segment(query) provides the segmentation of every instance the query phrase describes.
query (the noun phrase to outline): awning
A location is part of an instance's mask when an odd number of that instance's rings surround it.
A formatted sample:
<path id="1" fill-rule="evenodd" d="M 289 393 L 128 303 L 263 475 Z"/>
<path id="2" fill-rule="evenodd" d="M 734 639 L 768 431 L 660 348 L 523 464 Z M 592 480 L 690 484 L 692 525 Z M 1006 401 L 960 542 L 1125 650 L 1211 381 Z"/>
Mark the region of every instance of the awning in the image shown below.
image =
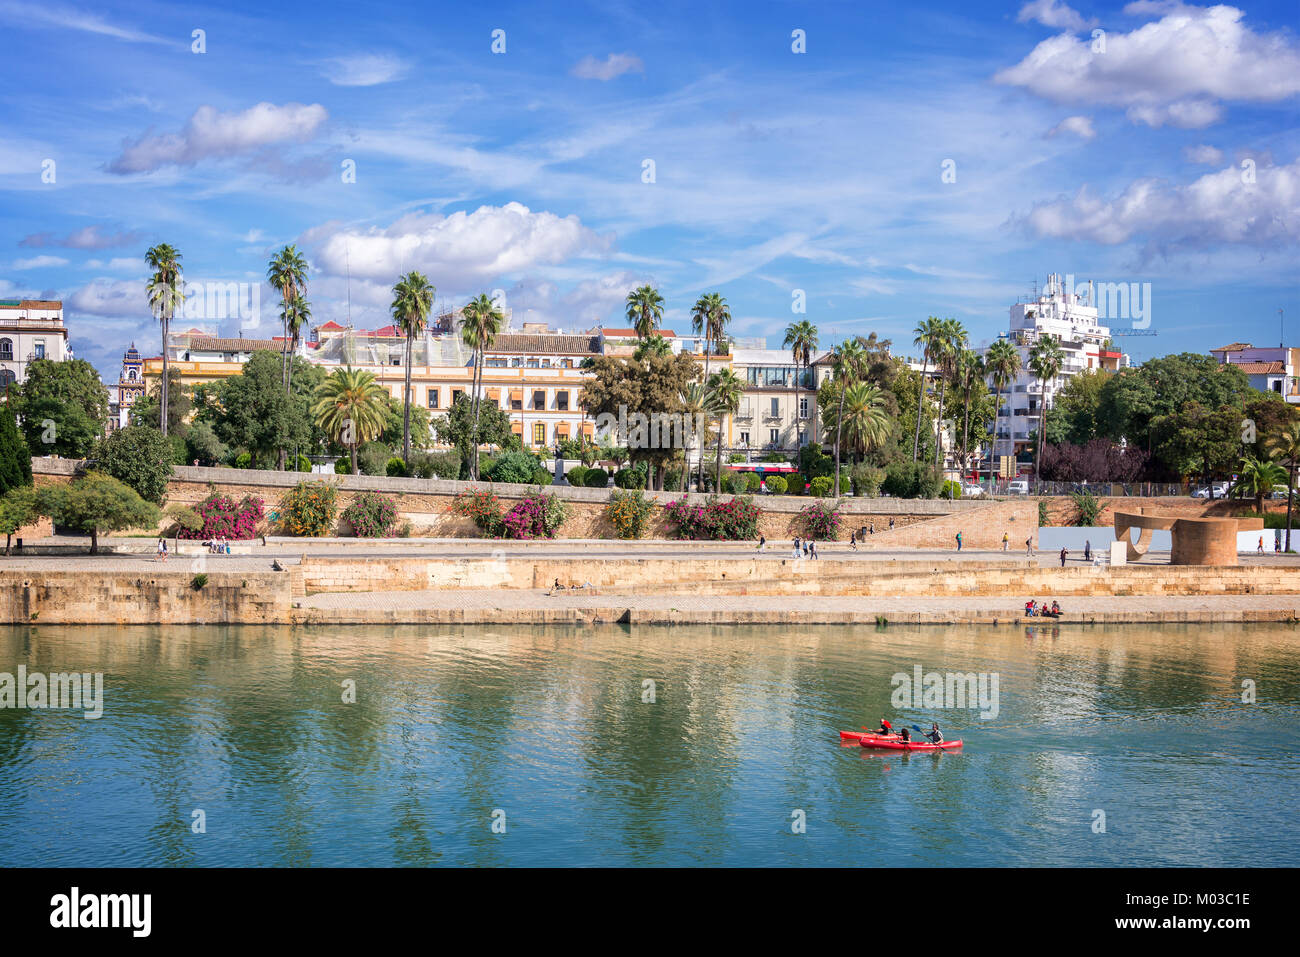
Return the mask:
<path id="1" fill-rule="evenodd" d="M 522 435 L 523 429 L 523 424 L 519 422 L 511 422 L 511 432 L 517 435 Z"/>
<path id="2" fill-rule="evenodd" d="M 595 427 L 593 422 L 582 422 L 582 432 L 583 436 L 590 438 L 594 436 Z"/>
<path id="3" fill-rule="evenodd" d="M 570 434 L 570 423 L 561 420 L 556 426 L 556 433 L 557 437 L 568 438 Z"/>
<path id="4" fill-rule="evenodd" d="M 523 389 L 510 389 L 510 401 L 523 401 Z"/>
<path id="5" fill-rule="evenodd" d="M 500 389 L 490 388 L 486 390 L 487 398 L 494 403 L 499 403 L 500 399 Z"/>

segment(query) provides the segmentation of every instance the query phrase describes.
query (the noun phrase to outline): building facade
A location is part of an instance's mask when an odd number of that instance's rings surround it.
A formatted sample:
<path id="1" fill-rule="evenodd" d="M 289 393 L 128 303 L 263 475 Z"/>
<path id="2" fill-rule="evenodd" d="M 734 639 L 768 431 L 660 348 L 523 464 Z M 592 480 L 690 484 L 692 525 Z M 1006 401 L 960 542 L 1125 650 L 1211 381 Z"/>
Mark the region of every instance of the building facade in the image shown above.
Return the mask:
<path id="1" fill-rule="evenodd" d="M 12 384 L 25 382 L 28 364 L 38 359 L 62 361 L 73 357 L 68 345 L 68 334 L 64 325 L 62 302 L 57 300 L 0 300 L 0 391 Z"/>
<path id="2" fill-rule="evenodd" d="M 1279 394 L 1290 404 L 1300 403 L 1300 349 L 1284 347 L 1268 348 L 1257 348 L 1250 344 L 1238 342 L 1209 351 L 1220 364 L 1231 364 L 1240 368 L 1247 376 L 1251 386 L 1260 391 L 1267 391 Z"/>
<path id="3" fill-rule="evenodd" d="M 731 422 L 729 441 L 733 449 L 747 454 L 774 451 L 793 452 L 817 436 L 816 379 L 813 369 L 797 366 L 792 350 L 733 348 L 730 353 L 733 372 L 746 384 L 739 410 Z"/>

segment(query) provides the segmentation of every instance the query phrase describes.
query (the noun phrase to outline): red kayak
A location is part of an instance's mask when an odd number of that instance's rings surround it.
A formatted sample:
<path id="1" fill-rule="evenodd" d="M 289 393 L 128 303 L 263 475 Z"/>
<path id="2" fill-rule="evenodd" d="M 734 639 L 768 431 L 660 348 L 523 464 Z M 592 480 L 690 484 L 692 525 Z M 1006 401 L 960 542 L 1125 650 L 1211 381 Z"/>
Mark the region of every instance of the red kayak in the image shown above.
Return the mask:
<path id="1" fill-rule="evenodd" d="M 862 737 L 859 742 L 863 748 L 900 750 L 909 751 L 934 751 L 960 748 L 963 742 L 959 739 L 954 741 L 945 741 L 938 744 L 914 741 L 905 742 L 899 739 L 875 737 Z"/>
<path id="2" fill-rule="evenodd" d="M 855 731 L 840 731 L 840 737 L 842 741 L 851 741 L 858 742 L 866 738 L 890 740 L 899 740 L 898 734 L 882 735 L 877 732 Z"/>

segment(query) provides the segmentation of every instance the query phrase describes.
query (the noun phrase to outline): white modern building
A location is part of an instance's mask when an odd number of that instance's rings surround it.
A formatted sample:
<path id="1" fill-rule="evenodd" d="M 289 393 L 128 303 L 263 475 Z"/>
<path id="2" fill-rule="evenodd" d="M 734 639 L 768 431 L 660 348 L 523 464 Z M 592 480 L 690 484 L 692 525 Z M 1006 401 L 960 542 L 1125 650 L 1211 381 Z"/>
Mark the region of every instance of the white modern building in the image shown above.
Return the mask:
<path id="1" fill-rule="evenodd" d="M 1070 377 L 1089 369 L 1119 370 L 1127 365 L 1127 357 L 1112 348 L 1110 329 L 1100 320 L 1094 283 L 1075 285 L 1058 274 L 1051 274 L 1043 290 L 1020 300 L 1011 306 L 1009 332 L 1001 337 L 1011 340 L 1020 353 L 1021 371 L 1012 383 L 1004 388 L 993 452 L 995 456 L 1015 455 L 1032 450 L 1031 434 L 1036 432 L 1044 402 L 1049 410 L 1056 395 Z M 1030 354 L 1033 347 L 1043 336 L 1057 337 L 1065 358 L 1059 376 L 1042 384 L 1030 369 Z M 989 389 L 996 389 L 990 378 Z"/>
<path id="2" fill-rule="evenodd" d="M 62 302 L 57 300 L 10 300 L 0 300 L 0 394 L 9 384 L 25 382 L 28 364 L 38 359 L 62 361 L 73 357 L 68 345 L 68 333 L 64 325 Z"/>

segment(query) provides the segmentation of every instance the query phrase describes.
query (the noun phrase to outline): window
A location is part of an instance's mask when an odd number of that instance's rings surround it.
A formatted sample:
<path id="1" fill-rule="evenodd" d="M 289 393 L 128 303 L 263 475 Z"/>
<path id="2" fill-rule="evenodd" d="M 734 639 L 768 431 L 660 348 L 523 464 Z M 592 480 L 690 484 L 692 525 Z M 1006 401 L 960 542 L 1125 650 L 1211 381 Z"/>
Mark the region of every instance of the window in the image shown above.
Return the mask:
<path id="1" fill-rule="evenodd" d="M 541 362 L 541 368 L 550 368 L 550 359 L 543 359 Z"/>
<path id="2" fill-rule="evenodd" d="M 505 368 L 507 365 L 507 360 L 504 358 L 490 358 L 485 361 L 486 367 L 497 368 Z"/>
<path id="3" fill-rule="evenodd" d="M 744 431 L 740 433 L 740 440 L 742 445 L 747 447 L 750 444 L 749 433 L 750 432 Z"/>
<path id="4" fill-rule="evenodd" d="M 390 365 L 395 366 L 401 366 L 401 355 L 393 355 L 390 360 Z"/>
<path id="5" fill-rule="evenodd" d="M 11 339 L 5 338 L 0 340 L 0 360 L 13 360 L 13 344 Z"/>
<path id="6" fill-rule="evenodd" d="M 769 443 L 774 446 L 779 444 L 780 441 L 779 436 L 779 429 L 772 428 L 769 432 Z"/>
<path id="7" fill-rule="evenodd" d="M 537 410 L 545 410 L 545 391 L 541 390 L 538 390 L 533 392 L 533 408 Z"/>
<path id="8" fill-rule="evenodd" d="M 133 369 L 128 372 L 128 381 L 132 382 L 136 381 L 137 375 L 136 370 Z"/>
<path id="9" fill-rule="evenodd" d="M 569 393 L 566 391 L 557 391 L 556 395 L 555 408 L 560 411 L 568 411 L 569 407 Z"/>
<path id="10" fill-rule="evenodd" d="M 460 389 L 453 389 L 452 392 L 451 402 L 453 407 L 460 398 L 460 397 L 464 395 L 464 390 Z"/>
<path id="11" fill-rule="evenodd" d="M 771 398 L 770 403 L 770 415 L 773 417 L 779 417 L 780 413 L 779 404 L 779 398 Z"/>
<path id="12" fill-rule="evenodd" d="M 565 359 L 560 360 L 559 367 L 565 369 L 572 368 L 572 363 L 570 359 L 565 358 Z"/>
<path id="13" fill-rule="evenodd" d="M 46 355 L 45 348 L 45 344 L 44 340 L 37 340 L 35 344 L 35 359 L 44 359 Z"/>
<path id="14" fill-rule="evenodd" d="M 510 359 L 510 367 L 514 368 L 518 368 L 522 366 L 522 360 L 517 357 Z"/>
<path id="15" fill-rule="evenodd" d="M 799 399 L 799 416 L 801 419 L 805 419 L 809 418 L 809 401 L 808 397 L 804 396 Z"/>
<path id="16" fill-rule="evenodd" d="M 533 444 L 536 446 L 546 446 L 546 426 L 542 423 L 535 423 L 533 427 Z"/>
<path id="17" fill-rule="evenodd" d="M 539 360 L 536 358 L 528 358 L 525 363 L 525 367 L 534 369 L 539 368 Z"/>
<path id="18" fill-rule="evenodd" d="M 427 403 L 429 409 L 439 409 L 439 394 L 440 390 L 436 388 L 429 388 L 427 394 Z"/>

